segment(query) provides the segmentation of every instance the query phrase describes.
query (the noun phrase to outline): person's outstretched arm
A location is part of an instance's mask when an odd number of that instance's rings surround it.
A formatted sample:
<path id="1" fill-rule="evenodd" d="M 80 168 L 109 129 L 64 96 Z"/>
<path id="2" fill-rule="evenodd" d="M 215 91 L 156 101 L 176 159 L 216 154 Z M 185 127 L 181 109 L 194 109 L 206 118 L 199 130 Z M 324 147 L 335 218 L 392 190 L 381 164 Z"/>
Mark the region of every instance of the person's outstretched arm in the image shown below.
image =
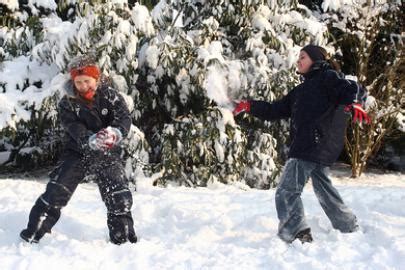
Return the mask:
<path id="1" fill-rule="evenodd" d="M 291 102 L 292 92 L 281 99 L 272 103 L 264 101 L 252 100 L 244 100 L 237 102 L 235 108 L 233 112 L 234 115 L 237 115 L 243 112 L 246 112 L 262 120 L 272 121 L 285 118 L 289 118 L 291 115 Z"/>

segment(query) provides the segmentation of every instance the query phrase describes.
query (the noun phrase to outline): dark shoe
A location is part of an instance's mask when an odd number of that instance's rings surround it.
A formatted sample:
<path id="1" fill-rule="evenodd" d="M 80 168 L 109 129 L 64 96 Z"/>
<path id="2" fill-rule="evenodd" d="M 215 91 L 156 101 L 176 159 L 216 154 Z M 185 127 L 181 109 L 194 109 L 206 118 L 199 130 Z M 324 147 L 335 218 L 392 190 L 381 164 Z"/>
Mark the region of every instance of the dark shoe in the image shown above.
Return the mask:
<path id="1" fill-rule="evenodd" d="M 23 240 L 29 243 L 38 243 L 40 239 L 41 238 L 36 237 L 35 233 L 33 233 L 29 231 L 26 229 L 25 229 L 21 231 L 20 236 Z"/>
<path id="2" fill-rule="evenodd" d="M 295 239 L 299 239 L 303 245 L 305 243 L 310 243 L 314 240 L 313 239 L 310 228 L 300 231 L 295 237 Z"/>

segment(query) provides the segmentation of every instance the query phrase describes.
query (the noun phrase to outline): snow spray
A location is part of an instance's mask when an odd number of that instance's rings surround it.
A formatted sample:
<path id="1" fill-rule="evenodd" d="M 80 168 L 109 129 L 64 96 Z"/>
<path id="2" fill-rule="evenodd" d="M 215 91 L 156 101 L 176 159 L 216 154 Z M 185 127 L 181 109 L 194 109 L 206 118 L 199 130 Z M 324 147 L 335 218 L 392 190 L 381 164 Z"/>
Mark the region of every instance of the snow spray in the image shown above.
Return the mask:
<path id="1" fill-rule="evenodd" d="M 218 106 L 224 108 L 228 109 L 232 111 L 234 108 L 234 103 L 229 97 L 227 89 L 228 89 L 227 84 L 226 73 L 220 68 L 214 65 L 209 67 L 206 79 L 204 85 L 207 92 L 207 96 L 212 100 L 216 102 Z"/>

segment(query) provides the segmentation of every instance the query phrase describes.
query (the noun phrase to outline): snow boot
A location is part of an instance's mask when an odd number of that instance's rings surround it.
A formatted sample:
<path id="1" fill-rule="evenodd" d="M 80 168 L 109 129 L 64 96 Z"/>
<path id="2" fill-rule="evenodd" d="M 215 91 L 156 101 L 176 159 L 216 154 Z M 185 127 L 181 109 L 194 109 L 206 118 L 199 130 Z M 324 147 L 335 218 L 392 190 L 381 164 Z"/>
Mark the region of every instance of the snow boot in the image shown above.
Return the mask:
<path id="1" fill-rule="evenodd" d="M 58 220 L 61 214 L 60 208 L 51 206 L 40 196 L 32 208 L 29 215 L 29 222 L 28 220 L 27 228 L 21 231 L 20 236 L 21 238 L 29 243 L 38 243 L 41 238 L 47 233 L 51 233 L 51 229 L 55 224 Z"/>
<path id="2" fill-rule="evenodd" d="M 310 243 L 314 240 L 313 239 L 310 228 L 308 228 L 296 233 L 298 234 L 294 238 L 300 240 L 302 244 L 306 243 Z"/>
<path id="3" fill-rule="evenodd" d="M 120 233 L 116 233 L 114 234 L 110 233 L 110 241 L 114 244 L 118 245 L 123 244 L 127 242 L 134 243 L 136 243 L 138 239 L 134 231 L 129 233 L 127 235 Z"/>
<path id="4" fill-rule="evenodd" d="M 108 223 L 108 228 L 110 232 L 110 238 L 111 242 L 117 245 L 123 244 L 128 241 L 135 244 L 138 240 L 135 233 L 134 224 L 132 217 L 131 212 L 128 213 L 120 215 L 108 214 L 107 225 Z"/>
<path id="5" fill-rule="evenodd" d="M 20 234 L 21 239 L 22 239 L 27 242 L 31 244 L 32 243 L 39 243 L 39 240 L 42 238 L 43 234 L 41 235 L 37 233 L 30 232 L 28 229 L 25 229 L 21 231 Z"/>
<path id="6" fill-rule="evenodd" d="M 137 237 L 133 226 L 133 222 L 132 218 L 131 213 L 127 213 L 127 214 L 119 216 L 111 215 L 109 215 L 108 220 L 108 227 L 110 232 L 109 234 L 111 242 L 118 245 L 122 244 L 128 241 L 132 243 L 136 243 L 137 241 Z"/>

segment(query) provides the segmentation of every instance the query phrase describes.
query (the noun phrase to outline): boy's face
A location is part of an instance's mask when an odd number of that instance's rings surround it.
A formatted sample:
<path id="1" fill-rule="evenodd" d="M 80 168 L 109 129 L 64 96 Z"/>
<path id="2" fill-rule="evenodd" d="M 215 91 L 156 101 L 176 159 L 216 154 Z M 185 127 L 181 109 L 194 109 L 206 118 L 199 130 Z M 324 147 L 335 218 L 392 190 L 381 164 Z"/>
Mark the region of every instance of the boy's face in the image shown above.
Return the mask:
<path id="1" fill-rule="evenodd" d="M 94 92 L 97 88 L 97 85 L 98 81 L 94 78 L 90 76 L 84 75 L 79 75 L 75 77 L 74 82 L 76 89 L 79 93 L 85 93 L 89 91 L 90 91 Z"/>
<path id="2" fill-rule="evenodd" d="M 304 74 L 308 72 L 313 63 L 312 59 L 309 56 L 305 51 L 300 51 L 299 57 L 297 63 L 297 69 L 299 74 Z"/>

